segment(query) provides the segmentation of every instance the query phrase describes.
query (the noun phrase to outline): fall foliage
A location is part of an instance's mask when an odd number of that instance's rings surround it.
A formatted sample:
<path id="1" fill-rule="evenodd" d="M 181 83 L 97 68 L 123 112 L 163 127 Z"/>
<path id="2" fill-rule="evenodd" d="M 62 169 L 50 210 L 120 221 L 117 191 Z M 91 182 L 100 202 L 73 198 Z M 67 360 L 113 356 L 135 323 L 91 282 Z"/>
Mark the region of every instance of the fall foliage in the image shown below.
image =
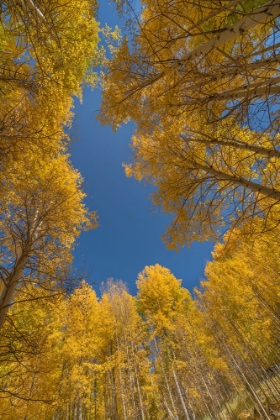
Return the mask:
<path id="1" fill-rule="evenodd" d="M 259 230 L 265 230 L 268 219 L 271 226 L 277 227 L 279 219 L 275 211 L 280 200 L 278 163 L 279 157 L 279 113 L 278 46 L 277 35 L 278 31 L 279 1 L 261 1 L 237 0 L 223 2 L 219 1 L 143 1 L 140 17 L 133 9 L 133 3 L 124 0 L 117 3 L 122 14 L 128 12 L 127 22 L 131 24 L 131 34 L 125 39 L 105 69 L 103 102 L 100 120 L 116 128 L 122 123 L 132 119 L 137 127 L 132 142 L 134 162 L 127 166 L 127 175 L 133 175 L 137 180 L 145 179 L 156 186 L 156 192 L 153 197 L 154 204 L 162 207 L 164 211 L 173 215 L 173 220 L 163 238 L 171 249 L 196 240 L 215 239 L 222 236 L 229 227 L 237 227 L 259 216 L 264 221 Z"/>
<path id="2" fill-rule="evenodd" d="M 280 230 L 279 43 L 280 0 L 142 0 L 139 14 L 129 0 L 114 0 L 126 24 L 127 34 L 121 41 L 118 29 L 100 28 L 97 19 L 98 3 L 94 0 L 3 0 L 0 6 L 0 369 L 0 420 L 53 420 L 194 420 L 275 419 L 280 417 Z M 152 201 L 174 217 L 164 236 L 167 247 L 177 249 L 196 240 L 216 240 L 212 260 L 206 266 L 204 279 L 192 294 L 167 268 L 157 264 L 145 267 L 136 280 L 138 293 L 133 297 L 123 282 L 110 279 L 103 285 L 100 297 L 84 279 L 73 279 L 72 263 L 74 246 L 81 232 L 97 227 L 97 214 L 85 208 L 82 176 L 72 166 L 69 153 L 69 132 L 74 114 L 73 97 L 82 99 L 84 86 L 96 87 L 100 75 L 96 71 L 102 68 L 103 99 L 100 120 L 115 128 L 131 119 L 137 126 L 132 140 L 133 162 L 125 164 L 126 175 L 151 182 L 156 188 Z M 98 44 L 100 32 L 109 40 L 112 59 L 105 58 L 104 48 Z"/>
<path id="3" fill-rule="evenodd" d="M 1 20 L 0 93 L 1 97 L 0 114 L 0 133 L 1 141 L 0 160 L 1 164 L 0 175 L 1 190 L 0 197 L 1 242 L 0 319 L 0 328 L 2 328 L 7 312 L 19 289 L 27 287 L 30 282 L 39 286 L 46 284 L 52 289 L 59 283 L 58 279 L 66 276 L 71 264 L 71 253 L 75 239 L 83 229 L 97 226 L 95 213 L 90 214 L 83 204 L 82 178 L 71 166 L 67 152 L 68 137 L 65 128 L 71 124 L 73 95 L 81 97 L 83 86 L 90 83 L 93 87 L 97 79 L 93 68 L 100 62 L 101 53 L 98 49 L 98 25 L 95 19 L 96 5 L 93 1 L 76 2 L 56 1 L 45 1 L 33 3 L 33 1 L 7 1 L 1 5 Z"/>
<path id="4" fill-rule="evenodd" d="M 239 403 L 248 415 L 255 410 L 262 418 L 271 419 L 271 412 L 279 410 L 279 287 L 271 276 L 279 267 L 279 257 L 269 252 L 269 241 L 276 232 L 270 233 L 258 241 L 243 241 L 243 231 L 235 231 L 226 244 L 216 245 L 213 261 L 206 268 L 206 280 L 201 283 L 201 289 L 194 298 L 167 269 L 159 265 L 147 267 L 138 275 L 138 293 L 135 298 L 130 295 L 122 282 L 108 282 L 100 299 L 84 280 L 70 296 L 54 295 L 46 300 L 38 299 L 23 303 L 20 291 L 10 312 L 9 321 L 1 333 L 1 364 L 0 395 L 4 410 L 15 417 L 20 413 L 37 418 L 111 419 L 233 419 L 240 410 L 233 402 L 239 395 Z M 42 295 L 42 291 L 35 287 L 33 293 Z M 251 258 L 253 248 L 255 259 Z M 29 284 L 29 290 L 35 285 Z"/>

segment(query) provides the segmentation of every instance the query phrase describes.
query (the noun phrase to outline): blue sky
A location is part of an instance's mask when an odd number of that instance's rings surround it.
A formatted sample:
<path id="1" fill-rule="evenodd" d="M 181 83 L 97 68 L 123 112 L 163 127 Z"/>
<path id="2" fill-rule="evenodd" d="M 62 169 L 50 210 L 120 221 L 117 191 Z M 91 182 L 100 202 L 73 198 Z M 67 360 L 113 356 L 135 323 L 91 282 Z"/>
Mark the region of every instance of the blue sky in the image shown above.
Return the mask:
<path id="1" fill-rule="evenodd" d="M 95 117 L 100 107 L 101 93 L 98 88 L 93 91 L 89 89 L 85 90 L 82 104 L 75 100 L 75 118 L 73 126 L 73 137 L 79 137 L 71 146 L 72 164 L 80 171 L 84 179 L 84 189 L 87 194 L 86 205 L 92 210 L 97 210 L 100 226 L 95 230 L 82 234 L 75 252 L 74 264 L 78 269 L 82 263 L 90 273 L 88 280 L 98 293 L 101 282 L 109 278 L 120 279 L 127 283 L 129 290 L 132 294 L 136 293 L 135 281 L 139 272 L 143 270 L 146 265 L 152 265 L 158 263 L 170 269 L 175 276 L 183 280 L 183 286 L 191 290 L 194 286 L 198 286 L 203 274 L 206 262 L 210 260 L 213 243 L 194 243 L 191 248 L 184 247 L 179 253 L 167 250 L 160 238 L 169 222 L 170 217 L 153 208 L 149 195 L 152 191 L 152 186 L 145 186 L 131 178 L 126 178 L 122 164 L 131 160 L 132 153 L 129 144 L 133 129 L 132 123 L 123 126 L 115 134 L 109 126 L 102 127 Z M 104 2 L 100 5 L 99 18 L 102 25 L 106 22 L 110 26 L 121 25 L 112 6 Z"/>

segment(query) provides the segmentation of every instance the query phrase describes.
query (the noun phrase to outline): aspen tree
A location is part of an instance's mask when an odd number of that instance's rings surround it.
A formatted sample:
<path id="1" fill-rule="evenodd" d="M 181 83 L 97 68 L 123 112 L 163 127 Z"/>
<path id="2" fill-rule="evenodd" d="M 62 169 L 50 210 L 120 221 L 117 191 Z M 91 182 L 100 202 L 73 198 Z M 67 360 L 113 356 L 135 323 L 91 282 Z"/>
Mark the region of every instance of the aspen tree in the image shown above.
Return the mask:
<path id="1" fill-rule="evenodd" d="M 194 112 L 208 114 L 206 120 L 209 124 L 229 111 L 235 112 L 236 108 L 245 112 L 246 106 L 257 98 L 267 97 L 278 93 L 278 77 L 277 40 L 275 48 L 269 44 L 270 50 L 266 50 L 271 38 L 277 37 L 277 26 L 273 31 L 273 22 L 279 15 L 279 0 L 250 2 L 251 1 L 228 1 L 223 6 L 218 2 L 165 2 L 143 1 L 143 7 L 140 18 L 134 10 L 131 17 L 134 23 L 132 35 L 134 39 L 130 50 L 127 39 L 108 65 L 104 86 L 103 119 L 115 126 L 129 118 L 133 118 L 139 126 L 150 126 L 157 117 L 159 122 L 165 114 L 188 117 Z M 133 10 L 133 5 L 129 2 L 122 2 Z M 124 104 L 129 103 L 129 107 Z"/>
<path id="2" fill-rule="evenodd" d="M 64 294 L 62 290 L 57 290 L 52 294 L 47 290 L 38 287 L 30 281 L 24 292 L 20 292 L 15 296 L 13 308 L 10 312 L 9 321 L 5 324 L 0 333 L 1 340 L 0 355 L 1 364 L 0 373 L 0 389 L 1 415 L 4 420 L 26 416 L 39 417 L 49 419 L 54 411 L 54 406 L 59 398 L 59 378 L 61 370 L 61 354 L 60 349 L 62 333 L 59 312 L 63 307 Z"/>
<path id="3" fill-rule="evenodd" d="M 62 341 L 60 350 L 61 356 L 61 362 L 58 381 L 59 395 L 58 407 L 56 411 L 58 415 L 70 416 L 74 419 L 85 418 L 93 418 L 94 414 L 94 379 L 98 370 L 97 366 L 99 349 L 100 344 L 98 334 L 101 322 L 99 312 L 99 306 L 95 292 L 92 289 L 85 281 L 82 281 L 69 298 L 65 298 L 65 303 L 60 312 L 60 322 L 63 327 Z"/>
<path id="4" fill-rule="evenodd" d="M 57 266 L 62 260 L 64 264 L 71 264 L 71 251 L 75 239 L 83 229 L 96 226 L 95 215 L 88 213 L 82 202 L 84 195 L 81 189 L 81 176 L 70 166 L 67 155 L 61 155 L 45 158 L 38 149 L 36 155 L 25 155 L 23 160 L 14 161 L 7 177 L 2 183 L 2 197 L 0 205 L 1 249 L 1 281 L 0 304 L 0 326 L 2 327 L 8 310 L 12 304 L 15 294 L 26 275 L 36 278 L 36 273 L 41 270 L 54 279 Z"/>
<path id="5" fill-rule="evenodd" d="M 169 270 L 159 265 L 146 267 L 144 271 L 139 274 L 137 282 L 138 292 L 139 308 L 143 313 L 150 330 L 151 338 L 151 346 L 154 348 L 155 368 L 161 380 L 158 387 L 163 387 L 163 396 L 167 410 L 175 419 L 184 418 L 191 420 L 193 407 L 187 390 L 182 385 L 181 379 L 178 374 L 181 360 L 176 361 L 176 343 L 175 334 L 178 314 L 184 308 L 190 310 L 192 304 L 190 294 L 184 289 L 180 287 L 181 281 L 176 279 Z"/>
<path id="6" fill-rule="evenodd" d="M 0 329 L 16 292 L 27 277 L 36 277 L 38 271 L 47 271 L 46 277 L 56 278 L 56 268 L 62 266 L 69 269 L 74 240 L 86 226 L 96 225 L 82 203 L 81 177 L 69 164 L 65 146 L 70 137 L 65 133 L 65 127 L 71 125 L 73 96 L 81 97 L 82 90 L 85 85 L 95 86 L 97 79 L 94 68 L 100 61 L 102 54 L 98 49 L 98 24 L 96 20 L 96 1 L 56 1 L 8 0 L 2 3 L 0 31 L 0 95 L 2 99 L 0 107 L 0 145 L 1 221 L 1 272 L 0 297 Z"/>
<path id="7" fill-rule="evenodd" d="M 252 221 L 254 217 L 259 216 L 263 217 L 263 224 L 254 225 L 259 232 L 266 229 L 267 222 L 271 219 L 270 228 L 277 227 L 278 223 L 278 203 L 280 198 L 278 158 L 268 156 L 270 152 L 269 139 L 264 136 L 258 147 L 254 134 L 245 129 L 240 129 L 235 126 L 233 135 L 237 135 L 240 140 L 239 147 L 230 143 L 231 134 L 226 134 L 226 127 L 219 131 L 221 137 L 224 136 L 225 140 L 220 146 L 217 142 L 214 146 L 211 139 L 201 140 L 200 134 L 194 135 L 187 138 L 176 135 L 176 124 L 163 131 L 159 128 L 155 128 L 153 135 L 142 135 L 133 137 L 134 164 L 126 164 L 126 174 L 139 180 L 144 179 L 154 184 L 157 188 L 153 196 L 154 203 L 161 206 L 165 212 L 173 214 L 173 220 L 164 237 L 168 247 L 175 249 L 194 240 L 214 239 L 223 234 L 227 227 L 241 225 L 246 221 Z M 263 154 L 255 153 L 255 148 L 262 149 Z"/>
<path id="8" fill-rule="evenodd" d="M 144 346 L 146 335 L 143 323 L 137 311 L 135 300 L 130 296 L 121 282 L 108 282 L 102 296 L 101 307 L 106 303 L 107 308 L 110 309 L 111 322 L 113 322 L 112 338 L 113 342 L 110 345 L 111 349 L 110 356 L 105 358 L 105 363 L 111 370 L 111 377 L 115 379 L 114 389 L 116 393 L 118 405 L 118 414 L 123 418 L 144 419 L 148 418 L 149 400 L 151 396 L 150 386 L 150 373 L 149 375 L 150 364 L 147 351 Z M 110 365 L 110 358 L 112 363 Z"/>
<path id="9" fill-rule="evenodd" d="M 176 248 L 194 240 L 212 239 L 225 233 L 225 227 L 242 225 L 246 221 L 257 216 L 263 217 L 265 227 L 268 216 L 277 227 L 279 218 L 270 211 L 279 203 L 278 171 L 279 149 L 278 111 L 275 107 L 279 93 L 278 59 L 279 51 L 277 20 L 280 8 L 278 0 L 253 2 L 249 1 L 205 2 L 156 2 L 151 0 L 143 2 L 140 17 L 135 11 L 131 12 L 132 26 L 132 43 L 125 39 L 113 58 L 108 64 L 104 80 L 103 103 L 100 120 L 111 124 L 116 129 L 118 125 L 132 119 L 136 125 L 133 147 L 135 154 L 134 164 L 126 171 L 137 179 L 145 178 L 156 185 L 155 203 L 161 205 L 165 212 L 174 214 L 174 220 L 164 237 L 169 247 Z M 132 3 L 117 2 L 121 11 L 126 8 L 133 10 Z M 174 160 L 176 167 L 170 168 L 168 163 Z"/>
<path id="10" fill-rule="evenodd" d="M 251 401 L 265 418 L 269 418 L 269 407 L 279 400 L 279 382 L 269 375 L 269 366 L 279 364 L 279 356 L 278 351 L 279 319 L 276 307 L 280 306 L 276 302 L 279 296 L 279 275 L 276 271 L 279 264 L 278 253 L 275 249 L 280 246 L 276 229 L 261 235 L 258 239 L 249 240 L 248 233 L 236 230 L 229 234 L 228 245 L 217 244 L 215 249 L 213 262 L 209 263 L 206 269 L 206 273 L 208 280 L 202 283 L 203 293 L 199 295 L 204 308 L 205 321 L 212 326 L 213 335 L 217 340 L 217 345 L 224 352 L 230 368 L 240 384 L 249 392 Z M 250 230 L 253 226 L 245 227 Z"/>

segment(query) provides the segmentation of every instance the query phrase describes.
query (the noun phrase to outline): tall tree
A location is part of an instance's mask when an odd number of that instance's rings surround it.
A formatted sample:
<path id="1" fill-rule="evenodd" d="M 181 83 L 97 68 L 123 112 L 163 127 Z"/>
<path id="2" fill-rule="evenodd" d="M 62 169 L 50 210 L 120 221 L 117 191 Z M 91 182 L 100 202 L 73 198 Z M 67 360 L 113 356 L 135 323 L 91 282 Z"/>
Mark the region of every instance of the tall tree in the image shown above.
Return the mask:
<path id="1" fill-rule="evenodd" d="M 214 343 L 210 333 L 204 328 L 203 319 L 188 291 L 181 286 L 181 281 L 175 278 L 167 268 L 157 265 L 148 267 L 138 276 L 137 285 L 139 289 L 138 294 L 139 308 L 149 328 L 150 336 L 151 357 L 153 361 L 154 379 L 157 385 L 157 391 L 160 396 L 160 407 L 167 418 L 194 420 L 197 415 L 210 415 L 212 419 L 217 411 L 217 394 L 221 391 L 224 380 L 222 376 L 227 370 L 226 363 L 217 351 L 211 347 Z M 218 378 L 222 384 L 215 385 Z"/>
<path id="2" fill-rule="evenodd" d="M 278 94 L 278 68 L 277 17 L 279 13 L 279 1 L 257 2 L 232 0 L 224 3 L 203 1 L 182 3 L 145 1 L 140 17 L 134 12 L 131 43 L 126 38 L 108 66 L 104 81 L 104 90 L 101 120 L 109 123 L 115 127 L 131 118 L 136 124 L 136 134 L 133 140 L 136 161 L 128 171 L 138 179 L 146 178 L 158 187 L 154 203 L 162 205 L 165 211 L 174 213 L 174 220 L 165 237 L 169 246 L 175 248 L 193 240 L 214 238 L 224 233 L 223 226 L 239 224 L 257 215 L 264 217 L 264 228 L 268 215 L 277 227 L 278 220 L 273 211 L 280 198 L 278 175 L 279 145 L 277 110 L 274 105 Z M 121 9 L 126 6 L 132 10 L 131 2 L 118 2 Z"/>
<path id="3" fill-rule="evenodd" d="M 277 227 L 279 218 L 276 205 L 280 200 L 279 181 L 279 171 L 278 156 L 271 157 L 270 152 L 274 152 L 269 143 L 269 136 L 265 136 L 257 143 L 258 133 L 252 132 L 245 128 L 232 127 L 229 133 L 226 126 L 220 128 L 216 138 L 225 140 L 217 140 L 216 144 L 212 145 L 212 137 L 208 138 L 201 134 L 186 136 L 178 136 L 176 130 L 180 121 L 163 130 L 159 127 L 154 128 L 153 133 L 133 136 L 134 164 L 125 166 L 128 177 L 132 175 L 138 180 L 145 179 L 154 184 L 158 188 L 153 195 L 154 204 L 161 206 L 168 213 L 173 213 L 173 220 L 164 237 L 169 248 L 176 248 L 194 240 L 214 239 L 225 232 L 228 227 L 239 225 L 257 216 L 263 216 L 263 224 L 254 225 L 257 231 L 261 231 L 267 228 L 267 220 L 270 220 L 269 228 Z M 234 135 L 240 139 L 239 147 L 230 142 Z"/>
<path id="4" fill-rule="evenodd" d="M 99 306 L 96 295 L 91 286 L 84 281 L 82 281 L 70 296 L 66 298 L 60 308 L 59 317 L 63 332 L 60 335 L 61 339 L 59 348 L 56 352 L 59 356 L 60 363 L 57 370 L 57 384 L 56 382 L 57 395 L 56 408 L 52 411 L 55 417 L 62 418 L 69 417 L 73 419 L 84 419 L 95 418 L 95 381 L 99 374 L 98 357 L 101 345 L 99 335 L 100 325 L 102 321 L 100 318 Z"/>
<path id="5" fill-rule="evenodd" d="M 102 53 L 98 48 L 98 39 L 99 28 L 96 19 L 97 2 L 88 0 L 78 1 L 40 1 L 35 3 L 31 1 L 8 1 L 2 3 L 1 14 L 1 37 L 2 49 L 0 57 L 1 74 L 0 79 L 0 92 L 6 100 L 1 102 L 0 113 L 1 128 L 0 133 L 3 142 L 1 147 L 8 153 L 17 141 L 24 145 L 23 138 L 31 145 L 36 142 L 44 147 L 46 140 L 57 138 L 57 142 L 68 137 L 63 133 L 63 126 L 71 122 L 72 95 L 76 95 L 81 98 L 82 90 L 85 85 L 95 86 L 97 79 L 95 68 L 100 61 Z"/>
<path id="6" fill-rule="evenodd" d="M 66 154 L 69 137 L 64 128 L 71 125 L 73 98 L 73 94 L 81 98 L 82 90 L 85 85 L 94 86 L 97 79 L 94 68 L 100 61 L 103 52 L 98 49 L 98 39 L 99 28 L 96 20 L 97 4 L 94 0 L 70 1 L 60 0 L 35 2 L 31 0 L 13 1 L 8 0 L 3 2 L 1 7 L 0 40 L 1 45 L 0 62 L 0 95 L 2 99 L 0 107 L 0 182 L 2 187 L 0 195 L 1 261 L 0 308 L 0 329 L 17 290 L 26 282 L 37 276 L 42 283 L 45 277 L 59 278 L 58 270 L 68 272 L 74 240 L 86 226 L 96 225 L 82 203 L 84 195 L 81 189 L 81 176 L 71 167 Z"/>
<path id="7" fill-rule="evenodd" d="M 59 375 L 61 371 L 61 341 L 63 324 L 60 319 L 60 311 L 63 310 L 65 296 L 62 289 L 57 289 L 55 293 L 37 287 L 36 283 L 30 282 L 25 289 L 20 291 L 15 297 L 13 306 L 10 312 L 9 320 L 0 331 L 1 340 L 0 353 L 1 366 L 0 371 L 0 395 L 1 415 L 4 420 L 12 418 L 30 417 L 51 419 L 50 413 L 54 412 L 59 396 Z"/>
<path id="8" fill-rule="evenodd" d="M 43 154 L 38 147 L 35 154 L 24 154 L 21 160 L 14 161 L 2 183 L 2 190 L 0 206 L 1 247 L 0 322 L 2 328 L 8 310 L 12 303 L 16 292 L 24 281 L 25 277 L 36 279 L 37 273 L 39 272 L 55 279 L 58 267 L 65 267 L 71 263 L 71 252 L 75 239 L 83 229 L 96 226 L 95 214 L 90 215 L 82 202 L 84 195 L 81 189 L 81 176 L 70 166 L 67 155 L 58 154 L 50 157 Z M 41 275 L 40 282 L 45 278 Z"/>
<path id="9" fill-rule="evenodd" d="M 278 275 L 279 260 L 277 250 L 279 246 L 278 229 L 264 234 L 259 238 L 254 240 L 249 240 L 246 232 L 236 230 L 230 234 L 226 245 L 218 244 L 215 249 L 213 262 L 208 263 L 206 270 L 207 281 L 202 282 L 203 292 L 200 296 L 205 322 L 211 327 L 213 336 L 217 340 L 217 345 L 225 355 L 230 368 L 237 380 L 249 394 L 251 400 L 262 418 L 269 418 L 269 407 L 279 400 L 279 386 L 278 382 L 271 373 L 270 366 L 277 366 L 279 362 L 279 288 Z"/>
<path id="10" fill-rule="evenodd" d="M 137 312 L 136 302 L 128 293 L 122 282 L 108 282 L 100 303 L 101 312 L 106 322 L 102 334 L 104 338 L 106 345 L 103 351 L 100 355 L 103 359 L 104 373 L 103 377 L 105 392 L 105 411 L 104 415 L 109 418 L 121 418 L 125 420 L 132 419 L 139 419 L 143 420 L 149 417 L 153 399 L 150 374 L 151 367 L 146 344 L 147 335 L 143 321 Z"/>
<path id="11" fill-rule="evenodd" d="M 224 2 L 216 1 L 200 1 L 183 3 L 179 1 L 169 2 L 142 1 L 143 6 L 140 17 L 133 9 L 133 4 L 129 1 L 119 2 L 131 9 L 133 42 L 129 45 L 128 40 L 124 39 L 123 44 L 108 67 L 104 85 L 104 120 L 112 121 L 115 127 L 127 118 L 132 118 L 140 125 L 147 125 L 161 119 L 164 114 L 189 117 L 193 112 L 202 113 L 208 123 L 221 116 L 225 117 L 225 111 L 242 104 L 245 97 L 247 104 L 257 98 L 277 92 L 278 73 L 277 44 L 274 37 L 277 32 L 277 24 L 273 23 L 279 14 L 279 0 L 262 1 L 234 0 Z M 236 99 L 241 100 L 239 104 L 229 104 Z"/>

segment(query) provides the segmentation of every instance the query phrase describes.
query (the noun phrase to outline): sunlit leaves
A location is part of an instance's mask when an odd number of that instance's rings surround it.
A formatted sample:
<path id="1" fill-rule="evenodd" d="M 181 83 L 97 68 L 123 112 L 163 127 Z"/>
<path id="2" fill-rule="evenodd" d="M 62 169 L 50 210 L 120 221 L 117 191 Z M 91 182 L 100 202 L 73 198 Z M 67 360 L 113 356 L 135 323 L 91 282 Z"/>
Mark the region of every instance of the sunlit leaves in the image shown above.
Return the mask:
<path id="1" fill-rule="evenodd" d="M 166 213 L 172 213 L 175 218 L 163 237 L 169 248 L 175 249 L 194 240 L 214 239 L 224 234 L 229 226 L 239 226 L 257 216 L 264 217 L 264 226 L 268 218 L 277 226 L 277 217 L 270 217 L 271 210 L 280 199 L 278 184 L 278 168 L 275 162 L 279 159 L 278 110 L 274 108 L 279 92 L 278 77 L 277 26 L 275 22 L 279 12 L 278 2 L 256 2 L 237 0 L 224 3 L 213 1 L 179 2 L 151 1 L 142 1 L 141 18 L 139 18 L 131 3 L 125 1 L 116 3 L 132 10 L 132 42 L 125 39 L 108 65 L 103 84 L 104 89 L 101 121 L 111 124 L 115 128 L 131 119 L 136 123 L 136 132 L 133 138 L 134 164 L 126 166 L 126 174 L 139 180 L 144 178 L 155 185 L 154 203 L 161 206 Z"/>

